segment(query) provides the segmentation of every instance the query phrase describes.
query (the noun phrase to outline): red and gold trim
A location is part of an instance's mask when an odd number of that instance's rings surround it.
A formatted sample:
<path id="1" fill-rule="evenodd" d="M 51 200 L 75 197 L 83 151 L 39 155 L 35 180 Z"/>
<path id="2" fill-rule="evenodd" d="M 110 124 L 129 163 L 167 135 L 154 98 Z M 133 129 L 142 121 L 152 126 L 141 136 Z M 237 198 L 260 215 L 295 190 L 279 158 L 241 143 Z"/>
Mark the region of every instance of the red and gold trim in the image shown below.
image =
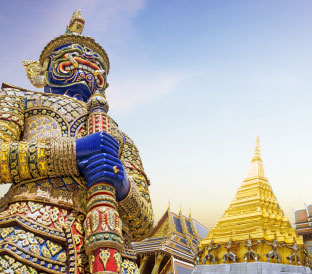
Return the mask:
<path id="1" fill-rule="evenodd" d="M 91 187 L 88 192 L 88 205 L 87 203 L 88 213 L 86 218 L 85 227 L 86 231 L 85 232 L 86 253 L 89 257 L 90 268 L 90 272 L 98 274 L 109 271 L 112 273 L 118 273 L 120 268 L 121 261 L 121 257 L 120 253 L 123 251 L 122 228 L 122 222 L 117 211 L 117 206 L 114 188 L 110 184 L 104 183 L 100 183 Z"/>

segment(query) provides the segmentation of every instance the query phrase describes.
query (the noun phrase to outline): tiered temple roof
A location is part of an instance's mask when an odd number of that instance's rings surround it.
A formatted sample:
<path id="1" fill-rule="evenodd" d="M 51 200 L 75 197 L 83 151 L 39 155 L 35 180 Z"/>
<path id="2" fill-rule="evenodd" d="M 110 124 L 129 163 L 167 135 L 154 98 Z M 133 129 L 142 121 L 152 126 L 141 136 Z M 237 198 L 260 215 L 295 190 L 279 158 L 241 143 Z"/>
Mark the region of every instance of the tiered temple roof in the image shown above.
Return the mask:
<path id="1" fill-rule="evenodd" d="M 312 257 L 312 204 L 309 205 L 305 205 L 304 209 L 294 211 L 294 223 L 296 230 L 298 234 L 303 236 L 304 242 L 308 250 Z"/>
<path id="2" fill-rule="evenodd" d="M 133 243 L 133 250 L 137 253 L 139 260 L 141 274 L 154 273 L 154 271 L 162 274 L 169 273 L 191 273 L 194 266 L 194 260 L 198 249 L 198 245 L 201 240 L 208 235 L 209 229 L 201 224 L 190 216 L 188 217 L 184 216 L 181 211 L 181 209 L 179 214 L 172 213 L 169 206 L 168 209 L 162 217 L 153 231 L 150 237 L 140 242 Z"/>
<path id="3" fill-rule="evenodd" d="M 308 205 L 305 205 L 305 208 L 303 209 L 294 211 L 294 221 L 295 227 L 298 233 L 302 235 L 307 234 L 312 234 L 312 204 Z"/>

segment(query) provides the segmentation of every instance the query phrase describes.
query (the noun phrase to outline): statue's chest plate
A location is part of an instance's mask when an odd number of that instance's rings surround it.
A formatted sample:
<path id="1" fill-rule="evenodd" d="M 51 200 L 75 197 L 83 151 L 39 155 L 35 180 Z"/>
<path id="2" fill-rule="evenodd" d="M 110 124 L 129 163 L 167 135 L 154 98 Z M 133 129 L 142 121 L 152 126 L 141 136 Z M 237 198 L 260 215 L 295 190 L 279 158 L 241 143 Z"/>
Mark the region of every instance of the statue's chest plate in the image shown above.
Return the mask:
<path id="1" fill-rule="evenodd" d="M 87 111 L 85 103 L 76 100 L 68 97 L 42 93 L 30 93 L 25 96 L 27 97 L 25 114 L 25 122 L 23 140 L 35 142 L 46 139 L 56 139 L 59 137 L 74 137 L 78 138 L 85 135 L 85 127 L 84 127 L 87 117 Z"/>

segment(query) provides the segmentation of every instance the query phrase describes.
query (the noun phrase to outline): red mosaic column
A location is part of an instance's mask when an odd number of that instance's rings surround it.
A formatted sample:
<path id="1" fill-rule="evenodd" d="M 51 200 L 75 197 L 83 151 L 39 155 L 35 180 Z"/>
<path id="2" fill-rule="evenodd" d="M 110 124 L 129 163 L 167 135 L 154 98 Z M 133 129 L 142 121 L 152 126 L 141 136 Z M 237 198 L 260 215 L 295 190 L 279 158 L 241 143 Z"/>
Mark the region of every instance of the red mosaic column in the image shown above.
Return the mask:
<path id="1" fill-rule="evenodd" d="M 89 258 L 90 270 L 91 274 L 120 273 L 122 260 L 121 253 L 123 249 L 122 230 L 122 223 L 117 210 L 117 205 L 114 187 L 109 184 L 103 182 L 92 186 L 88 191 L 88 202 L 87 206 L 88 212 L 86 218 L 85 225 L 86 239 L 85 237 L 86 248 L 86 252 Z M 106 114 L 107 110 L 106 100 L 104 96 L 96 94 L 90 98 L 88 103 L 89 113 L 87 124 L 87 130 L 88 134 L 103 131 L 110 134 L 111 118 Z"/>

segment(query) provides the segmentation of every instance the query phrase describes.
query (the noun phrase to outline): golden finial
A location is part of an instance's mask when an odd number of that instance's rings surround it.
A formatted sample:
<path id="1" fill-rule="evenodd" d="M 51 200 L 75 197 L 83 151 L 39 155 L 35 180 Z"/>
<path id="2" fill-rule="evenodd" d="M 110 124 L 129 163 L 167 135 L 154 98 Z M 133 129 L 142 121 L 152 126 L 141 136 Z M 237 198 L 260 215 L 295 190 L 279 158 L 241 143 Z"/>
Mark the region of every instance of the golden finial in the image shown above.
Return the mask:
<path id="1" fill-rule="evenodd" d="M 254 152 L 254 155 L 251 162 L 250 166 L 248 170 L 248 174 L 246 179 L 261 176 L 259 177 L 264 177 L 264 170 L 260 152 L 260 145 L 259 136 L 257 136 L 256 141 Z"/>
<path id="2" fill-rule="evenodd" d="M 171 211 L 170 205 L 170 201 L 168 201 L 168 206 L 167 210 L 168 214 L 169 215 Z"/>
<path id="3" fill-rule="evenodd" d="M 254 156 L 252 160 L 252 162 L 258 161 L 262 162 L 260 151 L 260 143 L 259 136 L 257 136 L 256 140 L 255 149 Z"/>
<path id="4" fill-rule="evenodd" d="M 76 10 L 73 14 L 70 20 L 70 21 L 69 25 L 66 26 L 66 33 L 70 33 L 79 34 L 79 36 L 82 32 L 84 27 L 85 21 L 82 17 L 81 12 L 81 10 Z"/>

